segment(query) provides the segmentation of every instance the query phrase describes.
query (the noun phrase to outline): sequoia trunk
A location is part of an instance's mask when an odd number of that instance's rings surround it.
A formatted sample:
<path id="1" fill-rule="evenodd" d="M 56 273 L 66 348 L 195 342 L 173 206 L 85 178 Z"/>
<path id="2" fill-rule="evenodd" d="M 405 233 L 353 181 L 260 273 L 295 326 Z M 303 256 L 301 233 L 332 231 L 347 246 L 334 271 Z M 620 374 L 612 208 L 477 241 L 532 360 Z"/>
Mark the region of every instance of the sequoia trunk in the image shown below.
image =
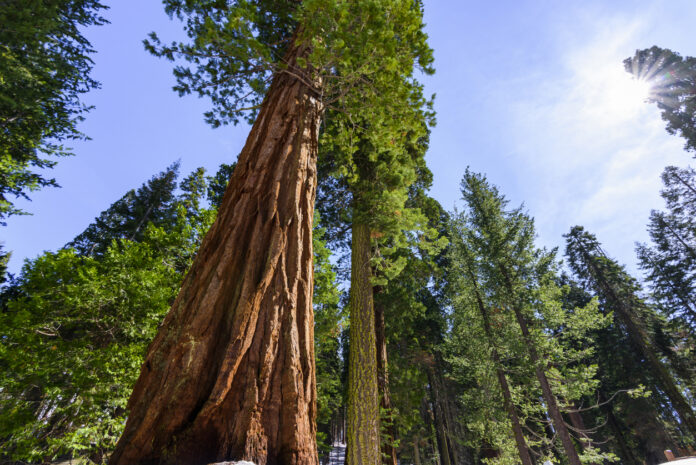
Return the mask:
<path id="1" fill-rule="evenodd" d="M 368 225 L 354 220 L 352 228 L 350 313 L 350 341 L 348 387 L 347 442 L 346 461 L 347 465 L 381 465 L 379 424 L 379 406 L 376 355 L 375 323 L 371 263 L 370 265 L 371 246 L 370 229 Z"/>
<path id="2" fill-rule="evenodd" d="M 307 56 L 308 48 L 294 44 L 284 58 L 291 72 L 277 72 L 234 170 L 216 220 L 204 241 L 175 301 L 148 352 L 129 404 L 129 415 L 125 430 L 110 460 L 110 465 L 160 464 L 193 465 L 229 460 L 250 460 L 259 465 L 316 465 L 318 461 L 315 439 L 316 387 L 314 364 L 312 294 L 313 290 L 312 225 L 316 183 L 316 156 L 322 106 L 306 72 L 296 66 L 297 58 Z"/>

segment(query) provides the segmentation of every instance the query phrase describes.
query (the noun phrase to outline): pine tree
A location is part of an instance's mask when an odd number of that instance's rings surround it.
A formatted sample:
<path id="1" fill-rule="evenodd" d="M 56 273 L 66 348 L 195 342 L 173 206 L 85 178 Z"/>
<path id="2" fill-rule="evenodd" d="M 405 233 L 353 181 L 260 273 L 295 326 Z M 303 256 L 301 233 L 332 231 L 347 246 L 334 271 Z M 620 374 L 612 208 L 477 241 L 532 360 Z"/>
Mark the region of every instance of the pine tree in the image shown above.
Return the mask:
<path id="1" fill-rule="evenodd" d="M 84 35 L 84 28 L 106 23 L 100 12 L 106 7 L 96 0 L 57 0 L 49 2 L 28 2 L 21 0 L 6 0 L 0 6 L 0 78 L 0 201 L 0 225 L 11 215 L 24 213 L 16 207 L 8 196 L 28 198 L 28 193 L 47 186 L 57 186 L 55 179 L 46 178 L 40 170 L 53 167 L 57 162 L 50 157 L 70 155 L 70 149 L 60 144 L 65 141 L 86 138 L 76 127 L 90 108 L 80 102 L 81 95 L 100 85 L 89 76 L 93 64 L 90 56 L 93 52 L 91 45 Z"/>
<path id="2" fill-rule="evenodd" d="M 624 60 L 624 68 L 637 79 L 648 81 L 651 85 L 650 96 L 646 99 L 651 103 L 655 103 L 661 111 L 662 118 L 666 123 L 666 129 L 669 134 L 677 134 L 686 140 L 685 151 L 696 151 L 696 58 L 690 57 L 683 57 L 673 51 L 654 46 L 648 49 L 637 50 L 634 56 Z"/>
<path id="3" fill-rule="evenodd" d="M 5 247 L 0 243 L 0 287 L 6 282 L 7 278 L 7 266 L 12 253 L 9 252 L 4 252 L 2 249 Z"/>
<path id="4" fill-rule="evenodd" d="M 533 464 L 516 406 L 513 400 L 510 386 L 493 332 L 490 315 L 491 311 L 485 304 L 478 280 L 473 256 L 461 239 L 465 232 L 457 231 L 450 235 L 456 238 L 453 244 L 451 262 L 454 269 L 460 272 L 460 277 L 457 281 L 452 283 L 452 289 L 456 289 L 457 295 L 454 299 L 460 301 L 464 298 L 474 298 L 482 326 L 484 335 L 502 395 L 504 408 L 511 424 L 519 458 L 523 465 L 529 465 Z M 458 323 L 454 331 L 459 332 L 463 329 L 459 314 Z"/>
<path id="5" fill-rule="evenodd" d="M 671 166 L 666 168 L 662 175 L 662 179 L 665 186 L 661 193 L 667 204 L 668 212 L 652 211 L 648 230 L 653 245 L 638 244 L 636 248 L 641 267 L 646 273 L 646 277 L 651 289 L 653 297 L 661 310 L 672 319 L 678 320 L 685 328 L 689 328 L 692 335 L 696 334 L 696 224 L 694 220 L 696 212 L 696 172 L 691 168 L 681 169 Z"/>
<path id="6" fill-rule="evenodd" d="M 144 235 L 144 230 L 148 223 L 160 226 L 171 224 L 176 212 L 175 192 L 180 162 L 176 162 L 163 171 L 153 177 L 136 190 L 130 190 L 120 199 L 103 212 L 80 234 L 65 246 L 78 250 L 79 255 L 90 256 L 97 256 L 103 254 L 112 244 L 114 240 L 120 240 L 141 241 Z M 200 192 L 192 192 L 191 195 L 200 196 Z"/>
<path id="7" fill-rule="evenodd" d="M 330 261 L 331 253 L 327 247 L 324 236 L 325 230 L 321 225 L 316 212 L 313 236 L 314 262 L 314 289 L 313 304 L 315 319 L 315 341 L 317 384 L 317 444 L 320 456 L 327 457 L 336 439 L 331 430 L 332 422 L 337 416 L 343 402 L 344 388 L 341 377 L 343 366 L 339 356 L 340 335 L 344 320 L 339 304 L 340 296 L 336 280 L 336 273 Z"/>
<path id="8" fill-rule="evenodd" d="M 657 382 L 652 371 L 645 368 L 643 358 L 634 350 L 630 340 L 615 319 L 611 318 L 611 324 L 592 333 L 589 344 L 596 350 L 590 361 L 598 366 L 597 378 L 600 382 L 596 396 L 582 399 L 582 405 L 592 405 L 598 402 L 599 409 L 584 409 L 581 413 L 585 423 L 595 431 L 594 437 L 599 439 L 602 448 L 616 454 L 623 462 L 631 464 L 646 463 L 656 464 L 664 462 L 664 450 L 678 448 L 678 428 L 671 409 L 660 389 L 654 387 Z M 591 289 L 568 277 L 563 277 L 564 284 L 570 288 L 568 305 L 583 305 L 592 299 Z M 599 296 L 599 309 L 607 318 L 613 315 L 611 305 Z"/>
<path id="9" fill-rule="evenodd" d="M 587 283 L 611 308 L 617 321 L 629 339 L 633 347 L 641 356 L 644 361 L 645 368 L 653 373 L 661 391 L 665 393 L 674 410 L 678 413 L 685 430 L 692 438 L 696 431 L 696 418 L 692 409 L 667 366 L 660 359 L 654 348 L 654 313 L 639 295 L 640 289 L 637 283 L 614 261 L 608 258 L 593 235 L 585 231 L 582 227 L 576 226 L 565 236 L 567 240 L 566 254 L 570 266 L 578 277 Z"/>
<path id="10" fill-rule="evenodd" d="M 541 396 L 555 433 L 559 437 L 565 457 L 572 464 L 580 464 L 580 459 L 562 411 L 568 408 L 565 404 L 594 389 L 593 368 L 580 363 L 589 354 L 580 348 L 587 331 L 603 322 L 593 305 L 571 311 L 564 310 L 561 301 L 562 291 L 556 286 L 555 267 L 555 253 L 534 248 L 534 222 L 520 209 L 506 210 L 507 200 L 484 177 L 467 170 L 462 183 L 462 195 L 468 209 L 459 219 L 458 232 L 463 233 L 464 247 L 470 249 L 477 257 L 476 261 L 466 260 L 461 268 L 465 276 L 478 278 L 469 287 L 476 296 L 476 288 L 485 286 L 485 291 L 479 291 L 479 297 L 486 296 L 499 310 L 504 326 L 515 325 L 521 334 L 517 333 L 516 337 L 526 353 L 527 361 L 519 360 L 535 378 L 541 390 Z M 491 305 L 473 298 L 486 335 L 486 307 Z M 518 453 L 524 456 L 522 441 L 516 438 Z M 500 344 L 493 346 L 498 352 Z M 481 314 L 481 303 L 485 309 Z"/>
<path id="11" fill-rule="evenodd" d="M 214 176 L 209 176 L 207 179 L 208 186 L 207 191 L 207 201 L 218 210 L 222 202 L 223 197 L 229 181 L 236 165 L 236 163 L 229 164 L 223 163 L 215 174 Z"/>

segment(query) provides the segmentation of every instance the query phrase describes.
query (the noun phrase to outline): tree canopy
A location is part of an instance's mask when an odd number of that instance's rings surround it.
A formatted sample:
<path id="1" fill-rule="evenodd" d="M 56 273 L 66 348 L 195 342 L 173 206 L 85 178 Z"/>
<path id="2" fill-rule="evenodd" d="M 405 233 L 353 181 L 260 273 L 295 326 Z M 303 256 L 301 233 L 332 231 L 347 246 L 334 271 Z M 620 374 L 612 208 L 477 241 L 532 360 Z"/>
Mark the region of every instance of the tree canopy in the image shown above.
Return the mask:
<path id="1" fill-rule="evenodd" d="M 106 20 L 100 15 L 106 7 L 97 0 L 71 0 L 37 1 L 7 0 L 0 7 L 0 83 L 0 186 L 0 222 L 4 222 L 10 215 L 24 213 L 13 204 L 15 197 L 28 198 L 28 193 L 47 186 L 58 186 L 55 179 L 45 177 L 41 169 L 53 167 L 57 161 L 53 157 L 70 155 L 70 148 L 63 145 L 66 141 L 86 138 L 77 127 L 89 109 L 80 99 L 83 94 L 100 85 L 89 76 L 93 63 L 90 57 L 94 51 L 84 35 L 84 27 L 104 24 Z"/>

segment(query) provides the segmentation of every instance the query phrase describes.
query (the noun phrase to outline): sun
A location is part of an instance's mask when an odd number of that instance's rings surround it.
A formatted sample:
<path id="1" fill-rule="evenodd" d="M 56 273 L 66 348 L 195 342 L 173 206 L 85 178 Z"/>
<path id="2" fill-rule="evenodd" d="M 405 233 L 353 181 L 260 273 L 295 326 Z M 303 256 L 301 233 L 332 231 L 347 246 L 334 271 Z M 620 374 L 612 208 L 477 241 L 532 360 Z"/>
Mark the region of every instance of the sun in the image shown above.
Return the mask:
<path id="1" fill-rule="evenodd" d="M 621 66 L 598 67 L 595 74 L 587 79 L 585 85 L 587 92 L 585 103 L 591 108 L 588 109 L 595 121 L 604 123 L 609 126 L 617 124 L 622 124 L 632 121 L 650 109 L 646 102 L 650 95 L 652 86 L 649 81 L 635 78 L 625 72 Z"/>
<path id="2" fill-rule="evenodd" d="M 625 77 L 616 81 L 613 86 L 613 96 L 611 104 L 616 106 L 620 109 L 622 108 L 629 113 L 633 114 L 641 109 L 645 107 L 645 103 L 650 94 L 651 85 L 648 81 L 634 78 L 624 72 Z"/>

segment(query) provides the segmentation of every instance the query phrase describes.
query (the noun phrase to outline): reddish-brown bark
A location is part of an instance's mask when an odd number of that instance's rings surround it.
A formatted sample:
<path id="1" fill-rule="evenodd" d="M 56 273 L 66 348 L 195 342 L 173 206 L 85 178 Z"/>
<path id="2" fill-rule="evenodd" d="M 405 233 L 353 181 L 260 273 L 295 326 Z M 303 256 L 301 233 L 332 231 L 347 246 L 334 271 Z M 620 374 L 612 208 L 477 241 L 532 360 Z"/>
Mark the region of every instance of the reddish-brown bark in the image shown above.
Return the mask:
<path id="1" fill-rule="evenodd" d="M 308 79 L 298 79 L 297 57 L 307 55 L 307 49 L 296 45 L 284 57 L 293 72 L 276 74 L 229 183 L 217 219 L 205 239 L 175 301 L 149 350 L 129 403 L 129 416 L 124 432 L 110 460 L 110 465 L 163 464 L 195 465 L 228 460 L 250 460 L 259 465 L 314 465 L 318 463 L 315 439 L 316 389 L 314 366 L 312 297 L 313 287 L 312 246 L 312 223 L 316 184 L 317 141 L 322 107 Z"/>

